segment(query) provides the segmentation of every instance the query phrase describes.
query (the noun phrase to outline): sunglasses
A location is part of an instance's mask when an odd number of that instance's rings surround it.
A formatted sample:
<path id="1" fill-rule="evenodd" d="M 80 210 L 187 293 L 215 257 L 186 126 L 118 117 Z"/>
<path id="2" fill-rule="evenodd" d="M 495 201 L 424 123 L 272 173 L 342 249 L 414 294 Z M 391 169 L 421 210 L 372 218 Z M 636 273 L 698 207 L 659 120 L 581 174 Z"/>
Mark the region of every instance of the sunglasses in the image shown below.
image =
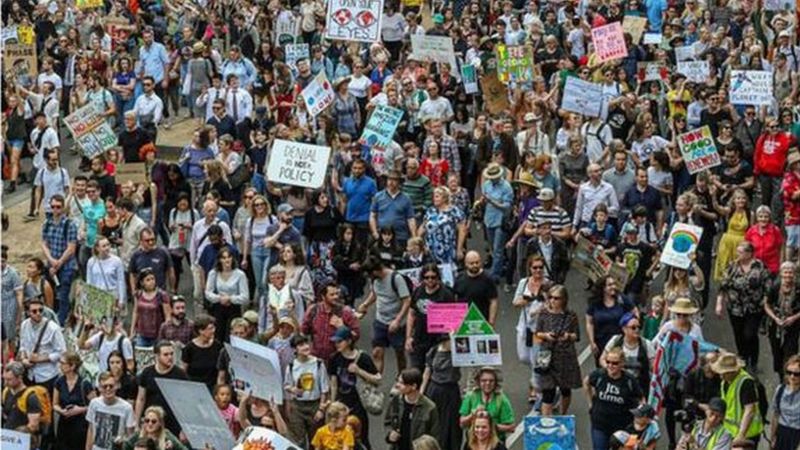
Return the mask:
<path id="1" fill-rule="evenodd" d="M 789 371 L 787 370 L 786 372 L 787 376 L 800 377 L 800 371 Z"/>
<path id="2" fill-rule="evenodd" d="M 157 419 L 144 419 L 143 421 L 144 423 L 155 424 L 159 423 L 159 420 Z"/>
<path id="3" fill-rule="evenodd" d="M 99 387 L 102 389 L 107 390 L 114 389 L 115 387 L 115 385 L 113 384 L 104 384 Z"/>
<path id="4" fill-rule="evenodd" d="M 531 270 L 542 270 L 545 268 L 542 266 L 531 266 Z"/>
<path id="5" fill-rule="evenodd" d="M 613 366 L 617 366 L 621 364 L 621 361 L 611 361 L 607 360 L 606 363 L 608 365 Z"/>
<path id="6" fill-rule="evenodd" d="M 424 280 L 434 280 L 438 279 L 438 276 L 434 275 L 428 275 L 423 277 Z"/>
<path id="7" fill-rule="evenodd" d="M 43 308 L 39 308 L 33 309 L 32 307 L 29 311 L 30 314 L 40 314 L 43 312 Z"/>

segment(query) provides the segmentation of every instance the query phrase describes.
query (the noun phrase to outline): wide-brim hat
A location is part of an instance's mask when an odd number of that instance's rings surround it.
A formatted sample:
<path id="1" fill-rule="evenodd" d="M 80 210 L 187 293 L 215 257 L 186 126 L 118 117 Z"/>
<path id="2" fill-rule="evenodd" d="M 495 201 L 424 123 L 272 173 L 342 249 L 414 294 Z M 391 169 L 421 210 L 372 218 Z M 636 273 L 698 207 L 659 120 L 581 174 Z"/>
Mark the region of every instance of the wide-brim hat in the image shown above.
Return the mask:
<path id="1" fill-rule="evenodd" d="M 690 298 L 682 297 L 677 299 L 673 305 L 669 307 L 670 311 L 677 314 L 690 314 L 688 315 L 696 314 L 699 310 L 699 309 Z"/>
<path id="2" fill-rule="evenodd" d="M 711 364 L 711 367 L 714 372 L 718 374 L 722 374 L 739 371 L 741 368 L 745 367 L 745 362 L 735 354 L 731 353 L 722 353 L 715 362 Z"/>
<path id="3" fill-rule="evenodd" d="M 539 188 L 540 186 L 538 182 L 537 182 L 532 174 L 524 171 L 521 171 L 517 179 L 512 182 L 518 184 L 526 185 L 535 188 Z"/>
<path id="4" fill-rule="evenodd" d="M 493 180 L 501 178 L 503 174 L 502 166 L 497 163 L 490 163 L 484 170 L 482 174 L 484 179 L 489 180 Z"/>
<path id="5" fill-rule="evenodd" d="M 796 151 L 792 151 L 791 153 L 790 151 L 787 157 L 787 166 L 791 167 L 794 163 L 800 162 L 800 152 Z"/>
<path id="6" fill-rule="evenodd" d="M 346 77 L 341 77 L 335 80 L 333 84 L 334 85 L 334 89 L 338 89 L 342 83 L 348 83 L 351 81 L 349 76 L 344 76 Z"/>
<path id="7" fill-rule="evenodd" d="M 205 45 L 202 41 L 197 41 L 199 42 L 194 43 L 192 47 L 193 52 L 201 53 L 205 51 L 206 46 Z"/>

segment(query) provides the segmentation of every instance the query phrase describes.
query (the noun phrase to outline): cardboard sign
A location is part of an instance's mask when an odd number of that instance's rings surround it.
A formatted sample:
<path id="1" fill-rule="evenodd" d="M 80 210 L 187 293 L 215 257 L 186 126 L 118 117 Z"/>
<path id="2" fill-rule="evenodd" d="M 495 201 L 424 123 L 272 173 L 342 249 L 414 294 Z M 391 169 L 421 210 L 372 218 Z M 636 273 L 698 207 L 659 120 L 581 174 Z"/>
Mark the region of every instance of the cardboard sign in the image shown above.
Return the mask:
<path id="1" fill-rule="evenodd" d="M 704 125 L 702 128 L 696 129 L 678 136 L 680 150 L 686 167 L 690 174 L 694 174 L 721 164 L 721 159 L 717 150 L 710 128 Z"/>
<path id="2" fill-rule="evenodd" d="M 500 337 L 486 320 L 475 304 L 470 304 L 469 309 L 458 329 L 451 337 L 452 351 L 452 364 L 456 367 L 493 366 L 502 365 L 501 341 Z"/>
<path id="3" fill-rule="evenodd" d="M 115 180 L 118 185 L 122 185 L 131 180 L 134 184 L 142 184 L 147 183 L 147 172 L 146 163 L 123 163 L 116 166 Z"/>
<path id="4" fill-rule="evenodd" d="M 730 102 L 735 105 L 771 105 L 774 99 L 773 94 L 773 75 L 771 71 L 746 71 L 734 70 L 731 75 L 730 88 Z"/>
<path id="5" fill-rule="evenodd" d="M 506 84 L 510 82 L 520 83 L 532 81 L 534 75 L 533 66 L 533 49 L 529 46 L 508 46 L 500 44 L 496 46 L 497 64 L 497 74 L 500 81 Z"/>
<path id="6" fill-rule="evenodd" d="M 327 147 L 282 140 L 276 140 L 271 150 L 267 170 L 267 179 L 271 182 L 315 189 L 320 188 L 324 183 L 328 165 L 331 149 Z"/>
<path id="7" fill-rule="evenodd" d="M 5 450 L 30 450 L 30 436 L 31 435 L 3 428 L 0 431 L 0 443 L 2 443 L 1 447 Z"/>
<path id="8" fill-rule="evenodd" d="M 617 264 L 594 244 L 586 238 L 583 234 L 579 233 L 575 249 L 573 255 L 572 266 L 591 280 L 595 282 L 608 275 L 613 276 L 620 286 L 626 286 L 628 275 L 626 268 Z"/>
<path id="9" fill-rule="evenodd" d="M 117 146 L 117 136 L 102 116 L 102 112 L 96 102 L 90 102 L 90 103 L 74 112 L 70 115 L 64 118 L 64 122 L 84 155 L 89 158 L 102 153 L 111 148 Z"/>
<path id="10" fill-rule="evenodd" d="M 561 105 L 562 109 L 591 117 L 600 117 L 602 109 L 603 99 L 603 91 L 601 85 L 583 80 L 577 77 L 568 77 L 566 81 Z"/>
<path id="11" fill-rule="evenodd" d="M 309 44 L 305 43 L 299 44 L 288 44 L 284 46 L 286 64 L 292 68 L 292 69 L 296 69 L 296 64 L 298 60 L 310 58 L 310 49 Z"/>
<path id="12" fill-rule="evenodd" d="M 457 78 L 461 77 L 455 54 L 452 38 L 445 36 L 439 36 L 411 34 L 412 52 L 421 60 L 426 61 L 449 64 L 452 74 Z"/>
<path id="13" fill-rule="evenodd" d="M 465 93 L 469 95 L 479 93 L 479 87 L 478 83 L 477 72 L 474 66 L 470 64 L 465 64 L 461 66 L 461 71 L 462 79 L 465 89 Z"/>
<path id="14" fill-rule="evenodd" d="M 315 117 L 333 103 L 335 96 L 332 86 L 326 76 L 324 71 L 320 71 L 311 81 L 301 93 L 303 97 L 308 112 Z"/>
<path id="15" fill-rule="evenodd" d="M 203 449 L 209 444 L 216 449 L 225 449 L 232 448 L 235 444 L 235 438 L 222 417 L 207 387 L 204 383 L 162 378 L 156 378 L 156 383 L 181 427 L 192 448 Z"/>
<path id="16" fill-rule="evenodd" d="M 764 9 L 767 11 L 779 11 L 786 10 L 793 11 L 797 8 L 794 0 L 765 0 L 764 5 Z"/>
<path id="17" fill-rule="evenodd" d="M 524 420 L 524 450 L 530 450 L 549 449 L 572 450 L 577 450 L 575 416 L 527 416 Z"/>
<path id="18" fill-rule="evenodd" d="M 274 41 L 276 46 L 282 46 L 295 43 L 300 33 L 300 18 L 293 15 L 291 11 L 282 11 L 275 21 Z"/>
<path id="19" fill-rule="evenodd" d="M 85 282 L 80 282 L 78 290 L 78 305 L 83 317 L 90 318 L 93 324 L 100 324 L 114 317 L 115 313 L 114 309 L 116 300 L 114 294 L 107 291 L 91 285 Z"/>
<path id="20" fill-rule="evenodd" d="M 300 450 L 300 447 L 285 437 L 270 429 L 263 427 L 249 427 L 243 431 L 239 439 L 239 443 L 232 450 Z"/>
<path id="21" fill-rule="evenodd" d="M 641 83 L 641 81 L 655 81 L 660 80 L 667 81 L 669 76 L 669 71 L 663 64 L 652 62 L 646 63 L 637 63 L 637 77 Z"/>
<path id="22" fill-rule="evenodd" d="M 646 28 L 647 24 L 647 18 L 643 17 L 631 16 L 625 16 L 622 24 L 623 28 L 623 32 L 632 35 L 632 44 L 638 44 L 641 40 Z"/>
<path id="23" fill-rule="evenodd" d="M 381 20 L 383 13 L 383 0 L 329 0 L 328 5 L 325 38 L 332 39 L 345 40 L 363 42 L 375 42 L 380 40 Z"/>
<path id="24" fill-rule="evenodd" d="M 114 46 L 127 43 L 133 27 L 127 19 L 122 17 L 106 17 L 104 20 L 106 30 L 110 37 Z"/>
<path id="25" fill-rule="evenodd" d="M 675 223 L 671 229 L 670 234 L 660 258 L 661 263 L 683 269 L 687 269 L 691 266 L 691 261 L 690 255 L 696 251 L 704 229 L 700 227 L 683 223 Z"/>
<path id="26" fill-rule="evenodd" d="M 404 114 L 403 110 L 384 105 L 378 105 L 370 116 L 359 141 L 363 145 L 380 149 L 386 149 L 388 145 L 392 142 L 396 129 Z"/>
<path id="27" fill-rule="evenodd" d="M 612 60 L 626 57 L 628 53 L 624 38 L 622 25 L 618 21 L 613 23 L 592 29 L 592 39 L 597 59 L 596 62 L 600 63 Z"/>
<path id="28" fill-rule="evenodd" d="M 662 43 L 663 39 L 663 35 L 660 33 L 645 33 L 644 36 L 643 43 L 647 45 L 659 45 Z"/>
<path id="29" fill-rule="evenodd" d="M 697 83 L 703 83 L 710 77 L 710 69 L 708 61 L 702 60 L 704 61 L 679 61 L 677 64 L 677 72 L 686 76 L 689 81 Z"/>
<path id="30" fill-rule="evenodd" d="M 245 392 L 253 396 L 267 401 L 272 400 L 277 404 L 283 404 L 283 379 L 277 353 L 269 348 L 231 335 L 231 343 L 225 345 L 230 357 L 230 370 L 234 388 L 239 391 Z"/>
<path id="31" fill-rule="evenodd" d="M 696 55 L 696 49 L 694 45 L 686 45 L 688 46 L 676 47 L 674 49 L 675 55 L 678 62 L 691 60 L 695 59 Z"/>
<path id="32" fill-rule="evenodd" d="M 103 8 L 104 4 L 103 0 L 76 0 L 76 7 L 81 10 L 97 8 Z"/>
<path id="33" fill-rule="evenodd" d="M 494 74 L 489 74 L 480 77 L 484 101 L 486 109 L 492 114 L 498 114 L 507 110 L 510 108 L 510 103 L 508 97 L 508 91 L 506 85 L 501 82 Z"/>
<path id="34" fill-rule="evenodd" d="M 3 70 L 7 78 L 15 80 L 17 84 L 25 86 L 33 86 L 38 74 L 37 63 L 37 51 L 35 45 L 13 44 L 8 44 L 3 46 Z"/>
<path id="35" fill-rule="evenodd" d="M 459 328 L 468 310 L 468 303 L 435 303 L 431 302 L 427 304 L 427 333 L 448 333 L 454 331 Z"/>

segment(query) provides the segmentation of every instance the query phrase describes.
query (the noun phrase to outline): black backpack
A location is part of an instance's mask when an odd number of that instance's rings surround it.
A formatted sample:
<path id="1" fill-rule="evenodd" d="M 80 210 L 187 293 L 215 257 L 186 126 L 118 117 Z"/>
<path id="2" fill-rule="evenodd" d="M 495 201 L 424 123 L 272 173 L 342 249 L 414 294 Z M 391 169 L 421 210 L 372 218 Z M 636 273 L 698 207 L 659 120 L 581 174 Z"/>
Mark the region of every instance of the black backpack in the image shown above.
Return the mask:
<path id="1" fill-rule="evenodd" d="M 410 297 L 413 294 L 414 290 L 413 282 L 408 276 L 401 273 L 397 271 L 393 271 L 391 275 L 391 279 L 390 280 L 392 289 L 399 299 L 400 296 L 396 280 L 396 276 L 401 277 L 405 284 Z"/>

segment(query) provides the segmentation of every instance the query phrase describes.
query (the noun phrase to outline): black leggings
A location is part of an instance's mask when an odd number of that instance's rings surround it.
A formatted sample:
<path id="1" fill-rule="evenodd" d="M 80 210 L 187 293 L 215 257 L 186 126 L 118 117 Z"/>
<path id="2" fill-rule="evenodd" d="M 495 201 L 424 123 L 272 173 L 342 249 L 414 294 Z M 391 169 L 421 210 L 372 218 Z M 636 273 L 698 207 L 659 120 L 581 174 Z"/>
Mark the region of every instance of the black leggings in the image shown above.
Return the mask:
<path id="1" fill-rule="evenodd" d="M 557 389 L 563 398 L 567 398 L 571 397 L 571 389 L 567 388 L 555 388 L 542 390 L 542 402 L 548 405 L 554 403 L 556 394 Z"/>
<path id="2" fill-rule="evenodd" d="M 743 358 L 748 367 L 753 368 L 757 367 L 759 354 L 759 338 L 758 334 L 762 316 L 761 312 L 754 314 L 748 314 L 744 316 L 739 316 L 729 315 L 734 334 L 735 342 L 738 354 Z"/>

